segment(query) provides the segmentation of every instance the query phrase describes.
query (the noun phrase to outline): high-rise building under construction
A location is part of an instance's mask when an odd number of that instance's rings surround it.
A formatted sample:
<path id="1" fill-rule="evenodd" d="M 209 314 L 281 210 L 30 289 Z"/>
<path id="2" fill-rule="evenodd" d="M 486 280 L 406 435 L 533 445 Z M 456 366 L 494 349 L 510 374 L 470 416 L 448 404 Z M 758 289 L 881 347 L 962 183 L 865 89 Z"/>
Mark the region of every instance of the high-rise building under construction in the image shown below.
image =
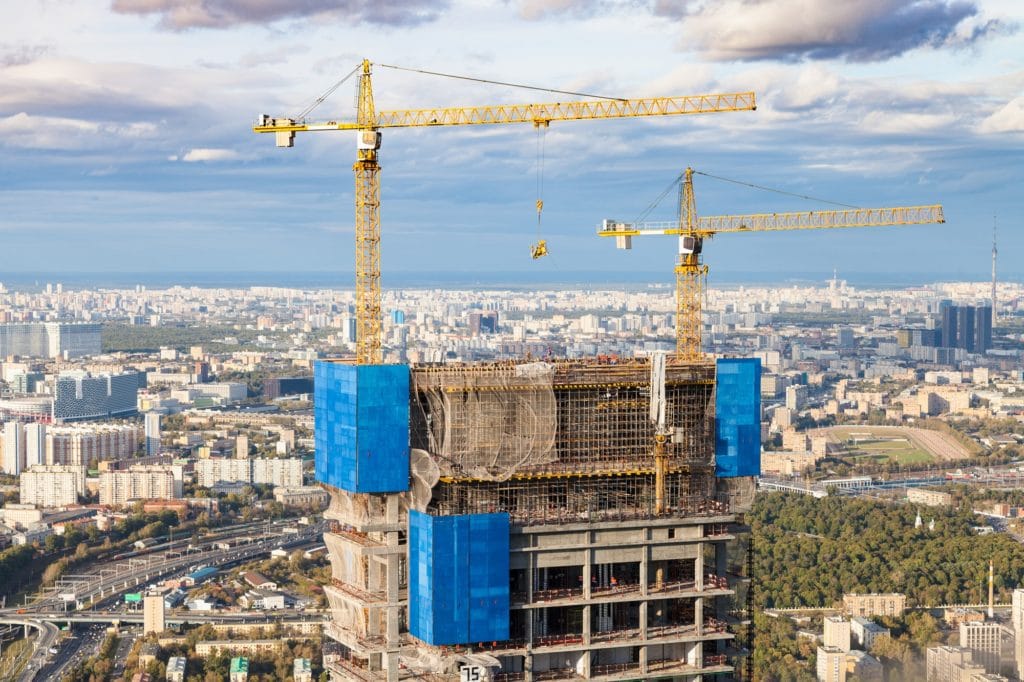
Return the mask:
<path id="1" fill-rule="evenodd" d="M 326 647 L 325 664 L 335 680 L 396 680 L 707 679 L 736 677 L 734 635 L 726 625 L 735 603 L 735 523 L 760 461 L 760 367 L 757 360 L 675 362 L 657 354 L 649 358 L 434 366 L 317 364 L 315 372 L 316 472 L 331 496 L 326 537 L 334 578 L 326 590 L 332 617 L 324 635 L 338 644 Z"/>

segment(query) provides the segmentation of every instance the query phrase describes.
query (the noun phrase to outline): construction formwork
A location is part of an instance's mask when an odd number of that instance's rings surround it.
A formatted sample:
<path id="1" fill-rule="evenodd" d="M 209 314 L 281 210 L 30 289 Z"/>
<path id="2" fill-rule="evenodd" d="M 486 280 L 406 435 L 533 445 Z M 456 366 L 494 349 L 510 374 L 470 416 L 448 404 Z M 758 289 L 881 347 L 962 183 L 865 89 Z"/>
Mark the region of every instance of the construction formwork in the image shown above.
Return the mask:
<path id="1" fill-rule="evenodd" d="M 407 679 L 460 680 L 469 668 L 488 680 L 597 679 L 695 679 L 734 672 L 725 654 L 730 635 L 725 626 L 728 599 L 733 593 L 725 577 L 725 543 L 730 542 L 731 496 L 715 477 L 715 365 L 709 362 L 668 363 L 652 372 L 652 361 L 638 359 L 425 366 L 409 368 L 409 483 L 403 491 L 383 494 L 350 492 L 329 484 L 331 530 L 325 534 L 335 580 L 326 590 L 333 618 L 325 633 L 341 646 L 324 660 L 336 679 L 395 680 Z M 446 609 L 428 614 L 429 605 L 451 603 L 439 595 L 422 595 L 423 585 L 457 585 L 457 576 L 431 577 L 444 566 L 409 564 L 410 514 L 477 519 L 477 515 L 504 515 L 511 540 L 500 564 L 509 567 L 509 585 L 490 583 L 485 590 L 494 603 L 508 604 L 508 638 L 503 641 L 431 644 L 432 633 L 453 631 Z M 418 536 L 416 557 L 450 556 L 456 549 L 434 546 L 434 533 Z M 657 421 L 652 392 L 661 400 L 661 421 Z M 409 599 L 417 600 L 417 617 L 410 620 Z"/>

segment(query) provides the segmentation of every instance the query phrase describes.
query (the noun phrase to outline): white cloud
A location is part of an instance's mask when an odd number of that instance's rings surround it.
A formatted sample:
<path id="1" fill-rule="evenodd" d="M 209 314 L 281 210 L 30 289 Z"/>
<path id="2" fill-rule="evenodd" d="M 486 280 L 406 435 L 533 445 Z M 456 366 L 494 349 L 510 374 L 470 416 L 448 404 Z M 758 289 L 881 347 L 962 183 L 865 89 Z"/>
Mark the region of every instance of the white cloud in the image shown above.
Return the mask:
<path id="1" fill-rule="evenodd" d="M 4 118 L 0 118 L 0 142 L 6 146 L 29 149 L 64 150 L 76 150 L 97 149 L 118 144 L 119 140 L 126 138 L 144 138 L 153 134 L 157 127 L 149 123 L 121 123 L 86 120 L 68 117 L 42 116 L 21 112 Z"/>
<path id="2" fill-rule="evenodd" d="M 867 134 L 917 134 L 930 133 L 947 127 L 954 123 L 956 119 L 952 114 L 915 113 L 905 113 L 890 111 L 871 111 L 863 119 L 860 127 Z"/>
<path id="3" fill-rule="evenodd" d="M 196 148 L 188 151 L 181 157 L 181 161 L 188 162 L 208 162 L 231 161 L 241 159 L 240 155 L 236 151 L 228 149 L 206 148 Z"/>
<path id="4" fill-rule="evenodd" d="M 978 131 L 984 134 L 1014 132 L 1024 132 L 1024 95 L 1015 98 L 983 120 L 978 127 Z"/>

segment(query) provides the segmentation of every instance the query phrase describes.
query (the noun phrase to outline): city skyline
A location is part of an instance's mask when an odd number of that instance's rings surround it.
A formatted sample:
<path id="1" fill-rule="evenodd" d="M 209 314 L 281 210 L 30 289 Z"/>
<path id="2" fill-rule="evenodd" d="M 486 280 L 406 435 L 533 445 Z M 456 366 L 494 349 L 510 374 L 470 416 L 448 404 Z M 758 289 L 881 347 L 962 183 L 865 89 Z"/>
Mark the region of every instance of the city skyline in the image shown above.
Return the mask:
<path id="1" fill-rule="evenodd" d="M 545 138 L 543 236 L 553 255 L 531 262 L 528 247 L 536 238 L 537 138 L 531 126 L 385 132 L 382 154 L 383 272 L 503 270 L 542 280 L 572 271 L 649 272 L 651 283 L 671 280 L 673 242 L 641 239 L 629 255 L 593 235 L 601 218 L 634 219 L 687 165 L 715 175 L 859 206 L 944 204 L 947 225 L 727 238 L 708 245 L 712 282 L 718 272 L 940 272 L 982 278 L 989 268 L 991 216 L 999 218 L 1000 275 L 1013 278 L 1023 243 L 1011 178 L 1024 140 L 1024 54 L 1018 32 L 1024 12 L 1013 2 L 880 1 L 833 13 L 826 2 L 811 3 L 792 27 L 797 5 L 787 0 L 695 5 L 674 12 L 667 4 L 525 2 L 504 4 L 403 2 L 384 5 L 326 0 L 310 3 L 264 2 L 257 11 L 240 2 L 115 2 L 105 5 L 34 2 L 5 29 L 0 74 L 6 92 L 0 112 L 0 143 L 6 148 L 4 250 L 20 254 L 15 270 L 133 271 L 308 270 L 346 274 L 352 272 L 352 141 L 349 134 L 299 136 L 295 150 L 281 150 L 249 129 L 259 114 L 293 115 L 362 59 L 573 91 L 627 97 L 755 90 L 759 111 L 658 120 L 553 124 Z M 379 108 L 556 100 L 564 96 L 473 84 L 379 68 L 374 73 Z M 698 213 L 810 210 L 829 207 L 697 177 Z M 310 117 L 327 119 L 351 115 L 351 89 L 348 83 Z M 650 217 L 670 220 L 676 212 L 672 191 Z"/>

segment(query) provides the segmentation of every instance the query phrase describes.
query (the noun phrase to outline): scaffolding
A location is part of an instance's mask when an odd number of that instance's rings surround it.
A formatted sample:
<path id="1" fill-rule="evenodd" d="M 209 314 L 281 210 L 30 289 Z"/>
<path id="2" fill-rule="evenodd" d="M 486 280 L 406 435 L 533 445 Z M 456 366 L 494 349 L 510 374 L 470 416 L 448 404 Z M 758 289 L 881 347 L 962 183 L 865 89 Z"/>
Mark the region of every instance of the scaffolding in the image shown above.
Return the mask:
<path id="1" fill-rule="evenodd" d="M 439 366 L 413 368 L 411 426 L 412 447 L 426 450 L 437 463 L 442 481 L 502 481 L 517 477 L 547 474 L 589 475 L 640 472 L 653 468 L 655 426 L 650 417 L 651 389 L 650 363 L 645 359 L 613 362 L 573 362 Z M 669 364 L 665 374 L 666 422 L 674 432 L 665 452 L 670 470 L 682 471 L 709 466 L 713 459 L 713 404 L 714 366 L 709 363 Z"/>
<path id="2" fill-rule="evenodd" d="M 661 515 L 684 517 L 717 516 L 728 512 L 727 502 L 716 497 L 713 476 L 688 473 L 670 474 L 666 480 L 667 508 L 660 514 L 656 513 L 655 473 L 643 473 L 582 476 L 570 475 L 535 478 L 515 478 L 507 481 L 489 482 L 442 482 L 435 489 L 429 512 L 440 515 L 507 512 L 512 523 L 518 525 L 585 523 L 600 521 L 617 521 L 652 518 Z"/>

